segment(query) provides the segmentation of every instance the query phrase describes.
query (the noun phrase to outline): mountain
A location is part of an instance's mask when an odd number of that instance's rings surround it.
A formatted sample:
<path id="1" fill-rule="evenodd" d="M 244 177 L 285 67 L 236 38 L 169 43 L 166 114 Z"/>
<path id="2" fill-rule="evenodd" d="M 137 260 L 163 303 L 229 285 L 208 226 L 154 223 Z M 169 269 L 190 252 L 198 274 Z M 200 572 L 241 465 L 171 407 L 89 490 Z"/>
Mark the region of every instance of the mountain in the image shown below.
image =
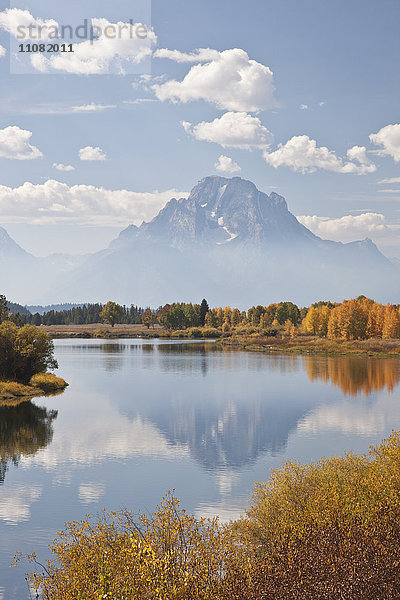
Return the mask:
<path id="1" fill-rule="evenodd" d="M 24 260 L 42 261 L 50 285 L 40 294 L 17 297 L 24 302 L 62 302 L 103 301 L 112 298 L 120 302 L 154 306 L 177 300 L 198 300 L 205 296 L 214 304 L 235 304 L 241 306 L 291 299 L 299 304 L 307 304 L 319 298 L 341 299 L 363 293 L 381 301 L 395 300 L 399 298 L 398 268 L 381 253 L 370 239 L 345 244 L 321 239 L 299 223 L 289 210 L 285 199 L 274 192 L 268 195 L 258 190 L 253 183 L 240 178 L 206 177 L 194 187 L 188 198 L 171 199 L 153 220 L 138 227 L 130 225 L 103 251 L 73 260 L 67 256 L 35 259 L 26 253 Z"/>

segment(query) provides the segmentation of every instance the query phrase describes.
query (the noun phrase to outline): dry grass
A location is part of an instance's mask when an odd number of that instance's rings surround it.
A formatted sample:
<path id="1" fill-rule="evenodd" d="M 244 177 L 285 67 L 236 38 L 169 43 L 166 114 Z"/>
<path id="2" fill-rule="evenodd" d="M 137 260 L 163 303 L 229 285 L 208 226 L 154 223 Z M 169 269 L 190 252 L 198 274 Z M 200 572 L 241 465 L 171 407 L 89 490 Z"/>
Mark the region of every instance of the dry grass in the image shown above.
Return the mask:
<path id="1" fill-rule="evenodd" d="M 49 373 L 41 373 L 33 376 L 30 381 L 28 386 L 14 381 L 0 381 L 0 406 L 12 406 L 29 400 L 35 397 L 61 392 L 68 385 L 64 380 Z"/>
<path id="2" fill-rule="evenodd" d="M 239 346 L 244 349 L 252 351 L 275 352 L 285 352 L 309 354 L 356 355 L 377 356 L 396 356 L 400 354 L 400 340 L 396 339 L 390 340 L 385 340 L 377 338 L 373 338 L 366 340 L 355 340 L 351 341 L 341 340 L 332 340 L 315 336 L 300 335 L 294 338 L 280 335 L 273 337 L 268 337 L 259 333 L 255 333 L 251 335 L 239 335 L 235 332 L 231 337 L 226 337 L 221 341 L 225 345 L 230 345 Z"/>
<path id="3" fill-rule="evenodd" d="M 56 392 L 65 389 L 69 384 L 63 379 L 58 377 L 53 374 L 49 373 L 38 373 L 32 377 L 30 381 L 30 385 L 34 388 L 39 388 L 46 393 Z"/>
<path id="4" fill-rule="evenodd" d="M 161 332 L 165 331 L 164 328 L 156 324 L 154 328 L 152 326 L 149 330 L 146 326 L 139 324 L 116 324 L 113 328 L 109 325 L 101 323 L 96 324 L 80 325 L 55 325 L 47 326 L 41 325 L 40 329 L 44 331 L 53 338 L 100 338 L 98 337 L 112 338 L 158 337 Z"/>

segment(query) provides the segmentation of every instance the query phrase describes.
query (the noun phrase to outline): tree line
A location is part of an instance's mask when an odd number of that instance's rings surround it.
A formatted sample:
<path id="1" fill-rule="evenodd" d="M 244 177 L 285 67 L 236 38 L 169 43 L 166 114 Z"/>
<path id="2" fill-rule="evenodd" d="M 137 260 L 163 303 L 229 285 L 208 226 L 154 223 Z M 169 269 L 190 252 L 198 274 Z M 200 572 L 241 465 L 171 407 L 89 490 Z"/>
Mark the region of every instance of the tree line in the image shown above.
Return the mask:
<path id="1" fill-rule="evenodd" d="M 128 307 L 110 301 L 105 304 L 89 304 L 60 311 L 52 310 L 43 314 L 9 314 L 8 304 L 4 296 L 0 296 L 0 323 L 6 317 L 18 325 L 28 324 L 39 325 L 78 325 L 95 324 L 102 321 L 111 324 L 143 324 L 149 328 L 157 324 L 169 330 L 178 330 L 203 327 L 221 330 L 226 333 L 239 328 L 249 326 L 273 335 L 283 328 L 289 335 L 307 334 L 334 339 L 356 340 L 375 337 L 384 339 L 400 338 L 400 305 L 388 303 L 384 305 L 363 295 L 343 302 L 318 301 L 309 307 L 299 307 L 291 302 L 282 302 L 252 306 L 247 311 L 231 306 L 210 308 L 206 298 L 198 304 L 179 302 L 164 305 L 155 310 L 132 305 Z"/>
<path id="2" fill-rule="evenodd" d="M 45 325 L 82 325 L 95 324 L 102 321 L 101 314 L 106 305 L 100 303 L 90 304 L 91 303 L 65 310 L 50 310 L 41 315 L 40 313 L 29 314 L 18 312 L 12 314 L 11 319 L 18 324 L 31 324 L 36 326 Z M 118 305 L 118 322 L 125 324 L 138 324 L 142 322 L 142 316 L 146 309 L 133 305 L 129 306 L 122 306 Z"/>

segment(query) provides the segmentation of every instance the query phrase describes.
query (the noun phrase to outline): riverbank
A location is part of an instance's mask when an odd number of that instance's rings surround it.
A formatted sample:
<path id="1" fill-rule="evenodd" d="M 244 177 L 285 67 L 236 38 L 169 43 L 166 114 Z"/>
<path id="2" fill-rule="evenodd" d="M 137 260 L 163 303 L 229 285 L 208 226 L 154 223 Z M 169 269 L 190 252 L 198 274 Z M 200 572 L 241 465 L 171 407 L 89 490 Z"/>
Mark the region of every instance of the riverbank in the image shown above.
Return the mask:
<path id="1" fill-rule="evenodd" d="M 0 406 L 7 406 L 14 405 L 31 400 L 36 397 L 59 393 L 63 391 L 68 385 L 65 380 L 49 373 L 39 373 L 31 378 L 27 385 L 14 381 L 0 381 Z"/>
<path id="2" fill-rule="evenodd" d="M 254 334 L 250 336 L 233 335 L 228 337 L 223 337 L 219 342 L 225 347 L 236 347 L 247 351 L 260 352 L 272 352 L 302 354 L 339 355 L 375 356 L 384 357 L 396 357 L 400 356 L 400 340 L 395 339 L 391 340 L 375 338 L 364 340 L 334 340 L 312 336 L 298 336 L 294 338 L 278 336 L 274 337 L 270 337 Z"/>
<path id="3" fill-rule="evenodd" d="M 96 324 L 78 325 L 53 325 L 47 326 L 41 325 L 40 330 L 48 334 L 52 339 L 79 338 L 88 339 L 92 338 L 97 339 L 152 338 L 158 338 L 165 329 L 158 325 L 149 329 L 145 326 L 138 324 L 132 324 L 128 325 L 122 324 L 116 324 L 114 327 L 101 323 Z"/>
<path id="4" fill-rule="evenodd" d="M 297 335 L 293 337 L 280 332 L 273 336 L 266 335 L 261 329 L 249 328 L 245 331 L 238 329 L 223 333 L 220 329 L 195 327 L 184 330 L 170 331 L 158 325 L 149 329 L 142 325 L 124 325 L 118 324 L 113 327 L 101 324 L 90 325 L 63 325 L 41 326 L 40 329 L 46 332 L 53 339 L 71 338 L 96 339 L 123 339 L 134 338 L 151 339 L 156 338 L 177 340 L 178 339 L 216 339 L 219 345 L 248 351 L 268 353 L 272 352 L 302 354 L 347 355 L 393 357 L 400 356 L 400 339 L 390 339 L 372 338 L 364 340 L 333 340 L 311 335 Z"/>

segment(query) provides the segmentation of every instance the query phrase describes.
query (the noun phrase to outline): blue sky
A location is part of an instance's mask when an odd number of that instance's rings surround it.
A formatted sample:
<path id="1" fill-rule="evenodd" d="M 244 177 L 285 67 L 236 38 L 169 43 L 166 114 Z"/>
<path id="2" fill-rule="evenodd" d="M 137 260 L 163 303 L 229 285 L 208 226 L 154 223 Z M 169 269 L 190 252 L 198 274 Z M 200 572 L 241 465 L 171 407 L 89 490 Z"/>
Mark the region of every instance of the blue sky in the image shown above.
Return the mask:
<path id="1" fill-rule="evenodd" d="M 275 191 L 286 197 L 290 210 L 321 237 L 346 241 L 370 236 L 387 256 L 400 256 L 400 190 L 399 37 L 400 6 L 397 0 L 360 0 L 330 2 L 289 0 L 196 2 L 172 0 L 96 2 L 53 3 L 46 0 L 29 0 L 0 5 L 0 43 L 6 53 L 0 60 L 0 222 L 20 245 L 40 256 L 53 252 L 85 252 L 103 248 L 124 226 L 152 218 L 171 196 L 185 194 L 205 175 L 241 176 L 252 181 L 265 192 Z M 102 48 L 94 39 L 96 75 L 84 52 L 72 63 L 51 63 L 49 55 L 31 65 L 31 55 L 24 55 L 26 74 L 18 74 L 17 41 L 11 31 L 28 14 L 36 20 L 78 24 L 83 19 L 106 19 L 110 24 L 146 21 L 149 28 L 148 51 L 142 61 L 138 60 L 138 45 L 103 46 L 112 56 L 107 64 L 102 61 Z"/>

